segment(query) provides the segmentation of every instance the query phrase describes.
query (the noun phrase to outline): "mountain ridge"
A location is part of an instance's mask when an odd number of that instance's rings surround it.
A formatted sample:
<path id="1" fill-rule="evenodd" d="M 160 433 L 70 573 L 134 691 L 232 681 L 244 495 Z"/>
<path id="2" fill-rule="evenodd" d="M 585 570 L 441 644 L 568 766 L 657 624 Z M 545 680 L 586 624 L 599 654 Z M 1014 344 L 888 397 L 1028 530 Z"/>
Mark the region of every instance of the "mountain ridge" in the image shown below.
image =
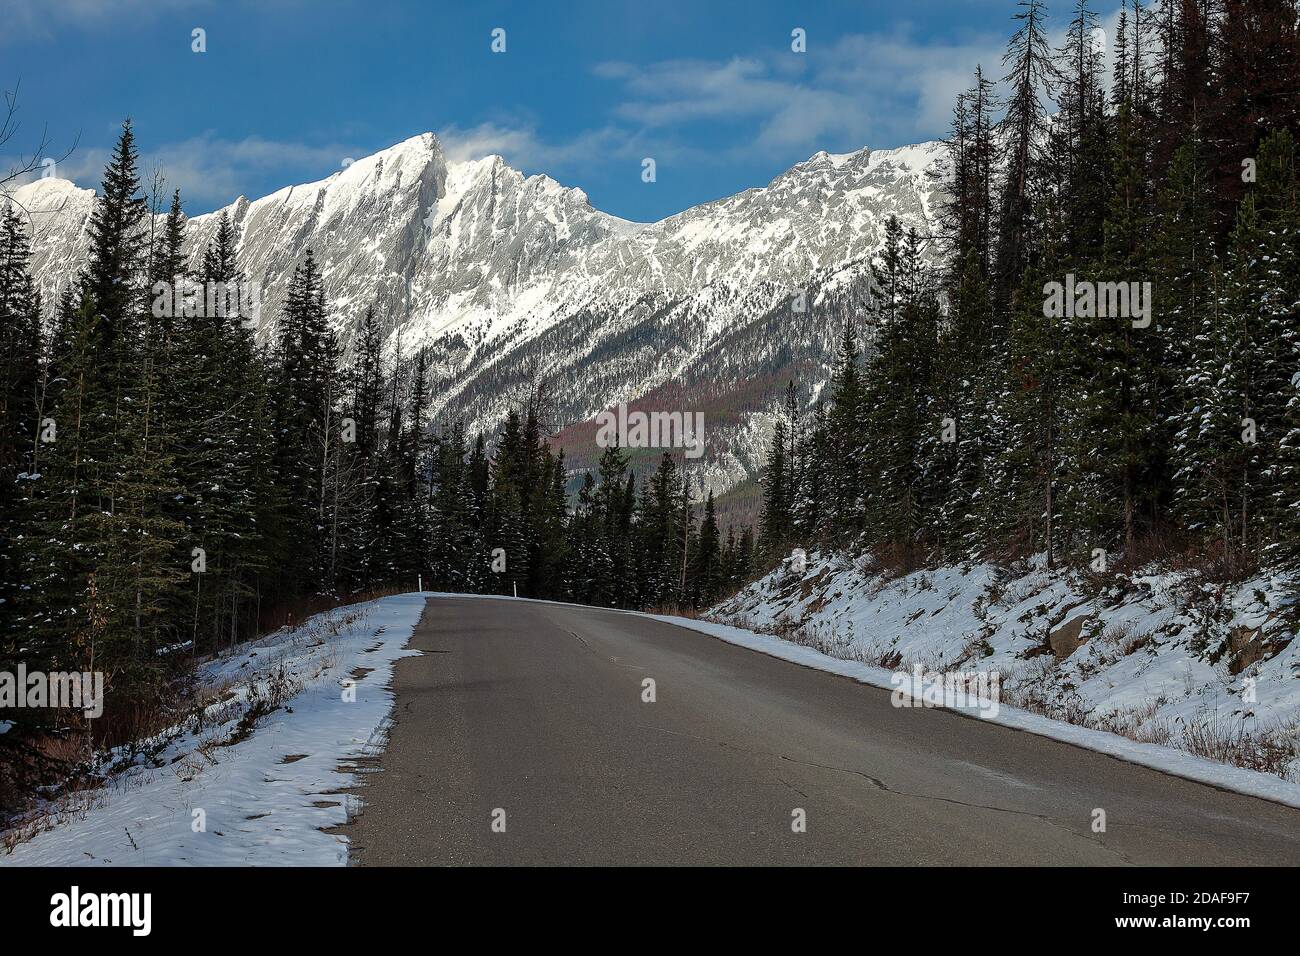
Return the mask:
<path id="1" fill-rule="evenodd" d="M 867 310 L 869 264 L 890 214 L 927 235 L 941 194 L 933 175 L 943 157 L 941 142 L 837 154 L 820 151 L 761 185 L 686 209 L 654 222 L 629 221 L 594 208 L 585 192 L 542 173 L 526 175 L 497 155 L 449 162 L 435 134 L 422 132 L 311 183 L 289 185 L 257 199 L 240 196 L 227 206 L 188 220 L 186 254 L 195 264 L 226 211 L 237 231 L 239 265 L 264 294 L 259 337 L 269 337 L 290 276 L 308 247 L 321 265 L 332 320 L 346 349 L 368 304 L 381 316 L 391 352 L 429 347 L 433 373 L 432 414 L 438 419 L 463 419 L 471 431 L 492 430 L 509 406 L 542 381 L 552 386 L 550 431 L 558 433 L 613 405 L 670 390 L 684 402 L 699 401 L 700 385 L 707 383 L 716 405 L 717 386 L 781 378 L 799 364 L 806 401 L 824 384 L 844 321 Z M 95 193 L 64 180 L 46 179 L 19 187 L 14 197 L 33 212 L 33 271 L 48 303 L 85 260 L 86 227 Z M 776 393 L 756 407 L 738 408 L 735 422 L 722 421 L 700 464 L 702 483 L 719 493 L 758 473 Z M 802 292 L 808 308 L 800 314 L 792 302 Z"/>

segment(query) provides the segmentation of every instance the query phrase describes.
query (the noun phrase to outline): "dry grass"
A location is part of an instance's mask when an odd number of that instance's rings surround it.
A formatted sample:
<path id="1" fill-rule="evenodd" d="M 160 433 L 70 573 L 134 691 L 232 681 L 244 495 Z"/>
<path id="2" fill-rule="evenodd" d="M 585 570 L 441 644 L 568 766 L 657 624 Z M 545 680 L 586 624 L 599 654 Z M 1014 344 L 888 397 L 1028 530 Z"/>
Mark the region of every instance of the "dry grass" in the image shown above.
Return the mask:
<path id="1" fill-rule="evenodd" d="M 1291 779 L 1290 766 L 1300 755 L 1300 721 L 1294 719 L 1274 721 L 1252 729 L 1243 722 L 1229 720 L 1215 712 L 1185 723 L 1182 727 L 1181 740 L 1183 748 L 1194 755 L 1248 769 Z"/>
<path id="2" fill-rule="evenodd" d="M 1099 641 L 1102 646 L 1111 648 L 1121 657 L 1129 656 L 1136 651 L 1150 644 L 1154 637 L 1154 633 L 1150 631 L 1140 631 L 1132 622 L 1113 622 L 1105 628 L 1100 636 Z"/>
<path id="3" fill-rule="evenodd" d="M 107 794 L 101 790 L 78 790 L 39 805 L 13 821 L 9 827 L 0 832 L 0 856 L 10 854 L 16 847 L 33 839 L 39 834 L 56 828 L 69 822 L 82 819 L 92 810 L 105 806 L 107 802 Z"/>
<path id="4" fill-rule="evenodd" d="M 679 607 L 675 605 L 660 605 L 647 609 L 647 613 L 665 616 L 672 616 L 679 617 L 691 620 L 698 620 L 703 618 L 703 612 L 694 608 L 688 607 Z"/>
<path id="5" fill-rule="evenodd" d="M 1003 702 L 1050 718 L 1093 729 L 1113 733 L 1135 741 L 1179 749 L 1196 756 L 1298 782 L 1294 765 L 1300 757 L 1300 719 L 1293 717 L 1253 726 L 1245 721 L 1209 711 L 1188 721 L 1155 716 L 1168 701 L 1158 697 L 1131 709 L 1096 712 L 1075 693 L 1053 696 L 1050 686 L 1054 662 L 1037 657 L 1009 679 L 1003 675 Z M 1112 644 L 1123 653 L 1131 653 L 1151 639 L 1151 634 L 1119 626 L 1110 637 Z"/>
<path id="6" fill-rule="evenodd" d="M 889 579 L 894 579 L 905 576 L 926 567 L 930 555 L 928 547 L 918 543 L 895 542 L 882 545 L 871 550 L 872 571 Z"/>
<path id="7" fill-rule="evenodd" d="M 362 603 L 379 598 L 410 592 L 410 586 L 382 586 L 337 596 L 325 595 L 304 596 L 293 601 L 283 602 L 272 607 L 263 613 L 259 621 L 258 634 L 265 635 L 287 628 L 293 628 L 312 616 L 344 606 Z"/>

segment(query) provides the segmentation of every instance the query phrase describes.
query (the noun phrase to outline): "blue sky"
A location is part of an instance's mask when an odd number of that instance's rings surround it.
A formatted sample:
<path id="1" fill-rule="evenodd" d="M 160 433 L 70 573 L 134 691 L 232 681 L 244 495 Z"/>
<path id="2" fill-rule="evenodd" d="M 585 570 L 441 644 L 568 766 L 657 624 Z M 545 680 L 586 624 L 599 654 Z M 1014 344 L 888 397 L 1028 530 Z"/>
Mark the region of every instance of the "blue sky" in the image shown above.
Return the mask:
<path id="1" fill-rule="evenodd" d="M 332 0 L 7 0 L 0 8 L 0 84 L 8 89 L 21 79 L 21 131 L 0 156 L 0 166 L 34 145 L 47 125 L 54 155 L 79 136 L 77 148 L 58 173 L 94 186 L 122 118 L 132 116 L 148 168 L 160 162 L 170 182 L 182 188 L 189 214 L 205 212 L 242 194 L 255 198 L 287 184 L 324 178 L 345 162 L 431 129 L 455 158 L 501 153 L 515 167 L 585 189 L 596 207 L 635 220 L 655 220 L 697 203 L 761 184 L 816 151 L 890 147 L 943 135 L 956 91 L 965 86 L 977 61 L 996 74 L 1016 0 L 871 0 L 796 3 L 645 0 L 641 2 L 463 3 Z M 641 182 L 642 158 L 656 158 L 657 182 Z M 806 30 L 807 53 L 791 51 L 791 30 Z M 1060 29 L 1073 3 L 1056 0 L 1050 6 Z M 191 52 L 193 29 L 206 30 L 206 53 Z M 506 52 L 492 53 L 492 30 L 505 29 Z M 1098 0 L 1103 15 L 1119 5 Z"/>

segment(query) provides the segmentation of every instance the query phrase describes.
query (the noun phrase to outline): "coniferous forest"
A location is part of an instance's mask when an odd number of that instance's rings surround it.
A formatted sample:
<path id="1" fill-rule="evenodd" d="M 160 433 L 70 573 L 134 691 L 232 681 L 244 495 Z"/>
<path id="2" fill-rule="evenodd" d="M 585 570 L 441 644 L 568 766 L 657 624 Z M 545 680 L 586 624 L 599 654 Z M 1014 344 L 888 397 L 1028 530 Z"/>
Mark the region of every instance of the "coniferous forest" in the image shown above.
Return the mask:
<path id="1" fill-rule="evenodd" d="M 721 540 L 711 495 L 699 509 L 671 455 L 638 487 L 619 448 L 609 447 L 570 502 L 563 454 L 553 454 L 543 437 L 541 389 L 508 416 L 489 452 L 486 435 L 468 436 L 460 424 L 428 420 L 428 357 L 424 351 L 384 358 L 379 318 L 367 309 L 347 361 L 336 338 L 318 265 L 309 250 L 291 280 L 273 340 L 259 344 L 243 314 L 216 307 L 208 289 L 240 289 L 235 233 L 225 219 L 196 264 L 184 260 L 185 221 L 178 192 L 165 215 L 154 217 L 143 193 L 133 129 L 125 124 L 107 169 L 93 220 L 90 264 L 55 304 L 41 303 L 27 268 L 30 252 L 20 210 L 7 208 L 0 223 L 0 307 L 4 368 L 0 576 L 0 668 L 23 662 L 29 671 L 104 671 L 111 689 L 106 720 L 168 697 L 196 660 L 322 607 L 394 589 L 498 593 L 625 607 L 703 607 L 751 576 L 752 533 Z"/>
<path id="2" fill-rule="evenodd" d="M 1072 3 L 1064 45 L 1050 46 L 1047 4 L 1023 0 L 997 82 L 980 68 L 953 108 L 945 187 L 949 195 L 936 236 L 919 236 L 892 223 L 873 269 L 878 312 L 845 330 L 837 368 L 824 400 L 804 411 L 793 387 L 770 447 L 760 547 L 768 566 L 797 545 L 851 544 L 898 567 L 1045 554 L 1047 562 L 1105 571 L 1163 559 L 1230 580 L 1262 568 L 1300 570 L 1300 190 L 1297 177 L 1297 137 L 1300 133 L 1300 33 L 1292 0 L 1201 0 L 1125 5 L 1113 43 L 1113 76 L 1104 76 L 1097 20 L 1085 0 Z M 1096 283 L 1150 284 L 1150 315 L 1101 315 L 1101 308 L 1053 309 L 1046 290 L 1071 278 Z M 937 268 L 924 253 L 929 243 L 938 247 Z"/>
<path id="3" fill-rule="evenodd" d="M 547 443 L 546 396 L 539 388 L 491 435 L 471 435 L 456 421 L 429 421 L 430 356 L 386 350 L 384 318 L 366 309 L 353 342 L 341 343 L 319 265 L 306 253 L 264 341 L 244 319 L 203 308 L 157 309 L 157 288 L 239 286 L 236 232 L 224 221 L 211 247 L 187 257 L 181 195 L 160 209 L 142 181 L 133 129 L 126 123 L 102 178 L 85 271 L 53 302 L 41 302 L 29 271 L 29 232 L 22 211 L 8 206 L 0 219 L 0 668 L 106 672 L 111 690 L 107 722 L 169 696 L 197 660 L 320 607 L 394 588 L 496 593 L 632 608 L 702 609 L 777 564 L 794 546 L 871 550 L 905 566 L 1045 555 L 1049 563 L 1117 569 L 1167 559 L 1228 579 L 1265 567 L 1300 570 L 1300 40 L 1295 0 L 1132 0 L 1119 23 L 1107 76 L 1087 0 L 1071 4 L 1064 46 L 1052 45 L 1046 4 L 1023 0 L 1003 63 L 983 65 L 954 106 L 940 224 L 932 236 L 891 225 L 872 266 L 876 305 L 846 327 L 833 380 L 811 401 L 814 383 L 790 382 L 775 418 L 760 529 L 720 529 L 712 497 L 693 494 L 677 454 L 638 483 L 620 449 L 606 448 L 595 472 L 574 477 Z M 1045 287 L 1067 281 L 1150 284 L 1149 317 L 1046 308 Z"/>

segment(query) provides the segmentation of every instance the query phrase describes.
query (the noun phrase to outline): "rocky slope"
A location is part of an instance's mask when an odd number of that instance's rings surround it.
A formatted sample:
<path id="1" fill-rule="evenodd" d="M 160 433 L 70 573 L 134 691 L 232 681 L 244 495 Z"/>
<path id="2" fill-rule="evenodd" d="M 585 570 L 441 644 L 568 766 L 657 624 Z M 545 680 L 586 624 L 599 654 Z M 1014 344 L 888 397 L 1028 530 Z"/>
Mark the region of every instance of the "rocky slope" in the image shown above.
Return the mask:
<path id="1" fill-rule="evenodd" d="M 240 265 L 263 293 L 262 336 L 269 337 L 289 276 L 309 247 L 322 264 L 332 316 L 345 347 L 365 306 L 374 305 L 390 330 L 389 347 L 405 354 L 427 345 L 434 357 L 433 413 L 463 419 L 475 430 L 494 427 L 507 407 L 540 382 L 552 396 L 551 425 L 580 464 L 592 450 L 583 422 L 619 401 L 706 413 L 706 452 L 696 474 L 719 493 L 755 474 L 770 430 L 770 412 L 785 378 L 796 373 L 810 399 L 824 382 L 845 318 L 865 313 L 867 262 L 880 243 L 889 214 L 928 233 L 939 196 L 933 174 L 942 156 L 939 143 L 837 155 L 818 153 L 761 187 L 701 205 L 655 223 L 632 223 L 594 209 L 583 192 L 542 175 L 525 176 L 497 157 L 449 163 L 435 135 L 425 133 L 352 164 L 320 182 L 291 186 L 254 201 L 241 197 L 225 209 L 238 229 Z M 48 302 L 85 260 L 86 225 L 95 195 L 61 179 L 43 179 L 19 188 L 15 197 L 32 212 L 35 270 Z M 218 213 L 194 217 L 188 226 L 192 259 L 213 237 Z M 794 305 L 801 291 L 809 304 L 801 313 Z"/>
<path id="2" fill-rule="evenodd" d="M 941 567 L 902 574 L 881 567 L 869 557 L 795 552 L 781 566 L 710 611 L 711 620 L 776 635 L 835 657 L 881 667 L 896 673 L 998 675 L 1001 703 L 1079 725 L 1300 781 L 1300 642 L 1288 617 L 1293 581 L 1264 574 L 1235 586 L 1215 586 L 1190 573 L 1157 568 L 1101 579 L 1045 567 L 1041 556 L 1007 566 L 987 564 Z"/>

